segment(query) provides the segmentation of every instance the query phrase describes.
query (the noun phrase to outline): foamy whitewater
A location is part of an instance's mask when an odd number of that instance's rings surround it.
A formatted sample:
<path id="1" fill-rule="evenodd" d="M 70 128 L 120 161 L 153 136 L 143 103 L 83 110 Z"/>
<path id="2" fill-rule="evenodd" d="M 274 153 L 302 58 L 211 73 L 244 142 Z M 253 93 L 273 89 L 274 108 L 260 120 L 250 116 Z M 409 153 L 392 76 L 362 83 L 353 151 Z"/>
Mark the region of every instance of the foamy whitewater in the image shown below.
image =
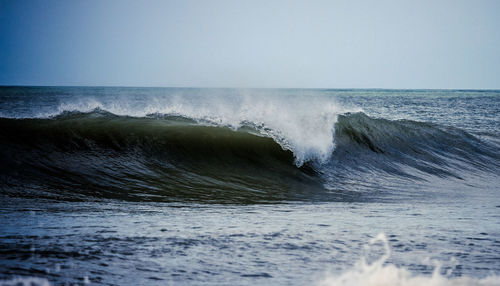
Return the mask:
<path id="1" fill-rule="evenodd" d="M 0 87 L 0 285 L 62 285 L 69 284 L 128 285 L 500 285 L 500 171 L 500 92 L 479 90 L 365 90 L 231 89 L 85 87 Z"/>
<path id="2" fill-rule="evenodd" d="M 434 270 L 431 275 L 421 275 L 415 274 L 403 267 L 398 267 L 392 264 L 386 264 L 387 259 L 390 257 L 390 248 L 387 237 L 382 233 L 371 240 L 369 246 L 377 242 L 383 243 L 385 253 L 377 260 L 368 264 L 364 258 L 357 263 L 353 269 L 348 270 L 337 276 L 328 277 L 317 284 L 321 286 L 339 285 L 360 286 L 395 286 L 399 285 L 404 286 L 412 286 L 427 285 L 431 286 L 464 285 L 473 286 L 500 285 L 500 276 L 494 275 L 479 279 L 465 276 L 459 277 L 451 277 L 452 268 L 443 276 L 440 272 L 440 263 L 435 261 Z"/>

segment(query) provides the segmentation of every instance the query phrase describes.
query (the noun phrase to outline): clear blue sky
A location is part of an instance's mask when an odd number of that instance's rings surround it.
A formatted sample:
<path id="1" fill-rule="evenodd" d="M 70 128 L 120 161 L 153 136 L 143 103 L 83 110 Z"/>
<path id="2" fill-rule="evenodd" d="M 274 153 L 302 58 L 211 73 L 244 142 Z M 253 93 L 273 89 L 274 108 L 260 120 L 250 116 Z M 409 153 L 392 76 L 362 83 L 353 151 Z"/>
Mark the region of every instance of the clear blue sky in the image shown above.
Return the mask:
<path id="1" fill-rule="evenodd" d="M 0 0 L 0 85 L 98 85 L 145 86 L 244 87 L 365 88 L 445 88 L 500 89 L 500 1 L 459 1 L 455 0 L 419 1 L 281 1 L 277 0 L 225 1 L 112 1 L 100 0 L 49 1 Z"/>

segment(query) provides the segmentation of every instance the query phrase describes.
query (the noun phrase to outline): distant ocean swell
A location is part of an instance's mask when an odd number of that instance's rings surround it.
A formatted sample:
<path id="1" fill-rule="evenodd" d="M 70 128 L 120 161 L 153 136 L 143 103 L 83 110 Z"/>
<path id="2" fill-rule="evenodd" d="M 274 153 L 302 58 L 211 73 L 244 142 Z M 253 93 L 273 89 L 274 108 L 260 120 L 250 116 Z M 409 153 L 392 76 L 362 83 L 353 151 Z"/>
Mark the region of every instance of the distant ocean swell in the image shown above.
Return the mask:
<path id="1" fill-rule="evenodd" d="M 327 134 L 329 141 L 323 137 L 309 140 L 301 132 L 287 133 L 260 122 L 243 121 L 236 127 L 212 120 L 202 120 L 176 114 L 155 114 L 139 117 L 119 116 L 100 109 L 89 112 L 63 112 L 55 117 L 22 119 L 0 118 L 0 178 L 6 195 L 70 200 L 97 199 L 117 199 L 145 201 L 256 202 L 318 198 L 324 190 L 336 190 L 335 180 L 340 177 L 363 177 L 369 173 L 411 180 L 422 180 L 429 176 L 448 177 L 460 180 L 472 173 L 496 173 L 500 166 L 500 153 L 497 146 L 460 129 L 428 123 L 405 120 L 397 121 L 370 117 L 362 113 L 345 113 L 327 121 L 333 125 Z"/>

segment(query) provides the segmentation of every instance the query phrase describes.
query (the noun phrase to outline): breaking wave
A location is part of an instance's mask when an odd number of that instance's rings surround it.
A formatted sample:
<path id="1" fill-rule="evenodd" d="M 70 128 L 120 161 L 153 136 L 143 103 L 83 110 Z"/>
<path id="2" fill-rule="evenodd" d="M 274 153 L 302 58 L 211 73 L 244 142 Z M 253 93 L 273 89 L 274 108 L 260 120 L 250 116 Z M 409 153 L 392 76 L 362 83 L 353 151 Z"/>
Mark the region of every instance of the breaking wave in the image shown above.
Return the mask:
<path id="1" fill-rule="evenodd" d="M 226 202 L 260 202 L 282 200 L 327 199 L 324 192 L 341 189 L 340 182 L 346 178 L 364 177 L 368 173 L 377 173 L 405 179 L 418 180 L 426 176 L 449 177 L 463 180 L 463 172 L 494 172 L 499 169 L 500 155 L 498 147 L 460 129 L 421 122 L 372 118 L 362 113 L 327 114 L 314 119 L 248 120 L 249 116 L 238 115 L 238 119 L 228 120 L 228 116 L 217 117 L 204 115 L 191 117 L 177 112 L 166 114 L 155 113 L 140 117 L 118 115 L 99 109 L 88 112 L 65 112 L 49 118 L 0 118 L 0 177 L 4 191 L 9 195 L 77 200 L 85 199 L 89 197 L 134 200 Z"/>

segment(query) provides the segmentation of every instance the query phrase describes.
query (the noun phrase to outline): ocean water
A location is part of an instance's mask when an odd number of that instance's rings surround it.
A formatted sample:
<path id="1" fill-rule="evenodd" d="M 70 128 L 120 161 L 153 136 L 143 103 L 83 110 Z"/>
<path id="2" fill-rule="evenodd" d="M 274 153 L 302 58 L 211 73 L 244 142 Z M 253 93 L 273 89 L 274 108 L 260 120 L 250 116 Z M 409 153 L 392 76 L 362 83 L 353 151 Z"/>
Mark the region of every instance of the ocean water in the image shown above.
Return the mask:
<path id="1" fill-rule="evenodd" d="M 0 87 L 0 285 L 343 285 L 500 285 L 500 91 L 468 90 L 362 90 L 142 88 L 85 87 Z"/>

